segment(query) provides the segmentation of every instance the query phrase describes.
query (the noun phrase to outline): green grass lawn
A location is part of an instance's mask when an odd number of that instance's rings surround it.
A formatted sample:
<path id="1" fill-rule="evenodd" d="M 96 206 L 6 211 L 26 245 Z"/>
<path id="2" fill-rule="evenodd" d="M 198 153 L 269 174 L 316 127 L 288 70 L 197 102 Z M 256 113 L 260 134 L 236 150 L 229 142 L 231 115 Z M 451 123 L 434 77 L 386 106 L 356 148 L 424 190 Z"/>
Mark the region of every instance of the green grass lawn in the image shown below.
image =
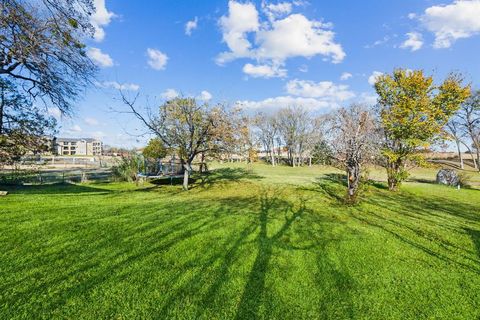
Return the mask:
<path id="1" fill-rule="evenodd" d="M 459 190 L 427 183 L 409 182 L 396 194 L 388 192 L 382 183 L 374 183 L 365 191 L 361 205 L 348 207 L 342 204 L 344 189 L 332 168 L 273 168 L 263 165 L 248 166 L 236 164 L 232 169 L 224 165 L 207 178 L 198 179 L 192 190 L 183 193 L 178 186 L 136 185 L 124 183 L 9 187 L 10 195 L 0 198 L 0 319 L 130 319 L 134 318 L 221 319 L 480 319 L 480 190 Z"/>

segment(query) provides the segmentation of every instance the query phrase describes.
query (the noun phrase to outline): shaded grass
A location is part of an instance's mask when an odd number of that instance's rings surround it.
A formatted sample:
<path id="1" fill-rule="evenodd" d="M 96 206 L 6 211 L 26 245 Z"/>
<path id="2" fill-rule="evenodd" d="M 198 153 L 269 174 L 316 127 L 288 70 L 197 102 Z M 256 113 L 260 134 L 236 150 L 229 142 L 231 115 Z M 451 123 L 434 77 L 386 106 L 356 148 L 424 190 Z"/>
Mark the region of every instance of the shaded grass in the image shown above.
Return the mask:
<path id="1" fill-rule="evenodd" d="M 180 192 L 180 186 L 133 185 L 125 183 L 45 186 L 9 188 L 11 194 L 0 201 L 0 319 L 58 318 L 92 319 L 105 318 L 259 319 L 344 319 L 353 318 L 376 319 L 477 319 L 480 315 L 480 192 L 476 190 L 459 190 L 427 184 L 407 183 L 399 193 L 393 194 L 383 189 L 381 184 L 369 187 L 361 205 L 350 207 L 343 206 L 338 196 L 344 197 L 344 186 L 326 169 L 299 168 L 299 173 L 279 167 L 273 176 L 269 168 L 257 166 L 251 168 L 224 168 L 198 180 L 190 192 Z"/>

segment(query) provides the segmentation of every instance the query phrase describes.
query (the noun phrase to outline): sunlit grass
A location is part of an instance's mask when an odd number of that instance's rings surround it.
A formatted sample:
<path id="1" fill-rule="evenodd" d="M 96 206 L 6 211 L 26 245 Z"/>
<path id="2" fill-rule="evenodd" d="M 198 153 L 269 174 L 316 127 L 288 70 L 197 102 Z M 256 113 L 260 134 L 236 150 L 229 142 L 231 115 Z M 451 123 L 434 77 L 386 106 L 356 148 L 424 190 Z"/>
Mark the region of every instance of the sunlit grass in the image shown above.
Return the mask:
<path id="1" fill-rule="evenodd" d="M 382 184 L 371 185 L 365 192 L 360 205 L 347 207 L 341 202 L 345 189 L 332 173 L 341 173 L 326 167 L 292 168 L 237 164 L 230 168 L 225 167 L 197 181 L 192 190 L 183 193 L 178 186 L 136 185 L 127 183 L 36 186 L 9 189 L 11 194 L 0 200 L 0 318 L 9 319 L 53 318 L 90 319 L 113 318 L 249 319 L 258 318 L 283 319 L 341 319 L 352 318 L 375 319 L 475 319 L 480 317 L 480 191 L 456 189 L 424 183 L 409 182 L 396 194 L 389 193 Z"/>

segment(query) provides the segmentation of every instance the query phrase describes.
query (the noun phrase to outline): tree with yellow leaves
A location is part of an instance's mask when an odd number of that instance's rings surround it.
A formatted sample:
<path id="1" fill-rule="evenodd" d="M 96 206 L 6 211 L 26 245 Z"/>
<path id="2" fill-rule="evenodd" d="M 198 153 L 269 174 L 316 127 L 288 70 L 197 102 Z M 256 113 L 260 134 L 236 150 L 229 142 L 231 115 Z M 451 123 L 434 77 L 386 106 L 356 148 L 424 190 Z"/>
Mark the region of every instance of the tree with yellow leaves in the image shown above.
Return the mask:
<path id="1" fill-rule="evenodd" d="M 402 69 L 396 69 L 391 75 L 387 74 L 379 77 L 374 85 L 378 96 L 380 122 L 384 136 L 384 142 L 381 154 L 384 156 L 388 179 L 388 186 L 390 190 L 396 190 L 399 186 L 408 176 L 405 164 L 410 163 L 421 165 L 426 161 L 419 152 L 422 148 L 427 148 L 441 132 L 443 128 L 450 118 L 458 110 L 460 106 L 470 95 L 470 86 L 463 86 L 463 80 L 459 75 L 451 74 L 439 85 L 435 85 L 432 76 L 426 76 L 422 70 L 413 71 Z"/>

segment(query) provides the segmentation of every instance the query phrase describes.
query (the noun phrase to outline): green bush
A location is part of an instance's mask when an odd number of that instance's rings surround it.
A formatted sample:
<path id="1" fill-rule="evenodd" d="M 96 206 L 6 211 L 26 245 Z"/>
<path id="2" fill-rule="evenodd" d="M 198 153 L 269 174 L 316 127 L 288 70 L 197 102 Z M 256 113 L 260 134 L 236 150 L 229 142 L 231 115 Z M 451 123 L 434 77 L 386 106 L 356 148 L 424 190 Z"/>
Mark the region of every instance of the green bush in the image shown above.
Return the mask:
<path id="1" fill-rule="evenodd" d="M 142 156 L 137 154 L 131 154 L 127 156 L 122 156 L 122 157 L 118 164 L 112 167 L 112 173 L 115 181 L 124 181 L 133 182 L 137 180 L 137 174 L 143 170 L 144 164 L 144 160 Z"/>
<path id="2" fill-rule="evenodd" d="M 21 185 L 27 182 L 30 182 L 38 177 L 38 172 L 31 170 L 26 170 L 14 169 L 13 171 L 0 173 L 0 185 Z"/>

